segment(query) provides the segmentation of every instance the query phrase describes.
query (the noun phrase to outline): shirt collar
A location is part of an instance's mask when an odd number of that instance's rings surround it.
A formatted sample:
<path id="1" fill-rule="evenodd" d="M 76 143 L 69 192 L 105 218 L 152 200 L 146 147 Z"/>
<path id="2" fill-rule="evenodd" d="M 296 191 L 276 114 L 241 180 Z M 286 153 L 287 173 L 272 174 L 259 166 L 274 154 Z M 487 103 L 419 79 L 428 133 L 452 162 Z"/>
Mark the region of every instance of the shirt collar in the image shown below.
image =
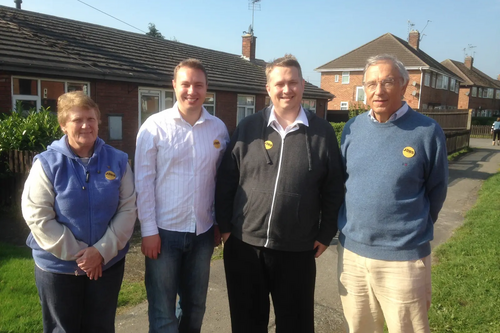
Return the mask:
<path id="1" fill-rule="evenodd" d="M 409 108 L 407 103 L 405 102 L 403 102 L 402 106 L 394 113 L 391 115 L 387 121 L 388 122 L 389 122 L 393 121 L 401 117 L 407 112 Z M 379 122 L 378 121 L 374 116 L 373 113 L 373 109 L 370 109 L 369 113 L 368 114 L 371 120 L 375 122 Z"/>
<path id="2" fill-rule="evenodd" d="M 308 127 L 309 127 L 307 116 L 302 106 L 301 105 L 299 113 L 295 120 L 289 127 L 292 126 L 292 127 L 298 125 L 298 124 L 302 124 Z M 274 106 L 272 106 L 267 126 L 270 126 L 274 121 L 276 124 L 280 124 L 279 123 L 276 117 L 274 109 Z"/>
<path id="3" fill-rule="evenodd" d="M 180 120 L 185 121 L 181 115 L 180 111 L 179 110 L 177 102 L 176 101 L 172 108 L 173 112 L 171 114 L 172 119 L 176 119 Z M 200 117 L 196 122 L 195 125 L 203 122 L 213 116 L 207 111 L 202 105 L 202 111 Z"/>

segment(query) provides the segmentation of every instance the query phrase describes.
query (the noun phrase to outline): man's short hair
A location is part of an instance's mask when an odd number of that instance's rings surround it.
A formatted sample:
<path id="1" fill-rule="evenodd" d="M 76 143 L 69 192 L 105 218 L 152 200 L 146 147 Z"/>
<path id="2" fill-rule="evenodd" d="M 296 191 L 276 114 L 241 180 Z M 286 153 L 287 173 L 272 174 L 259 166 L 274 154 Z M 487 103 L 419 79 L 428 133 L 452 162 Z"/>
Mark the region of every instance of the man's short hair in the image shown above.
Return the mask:
<path id="1" fill-rule="evenodd" d="M 290 54 L 285 54 L 285 56 L 274 60 L 266 65 L 266 72 L 265 70 L 267 82 L 269 82 L 269 75 L 272 70 L 276 67 L 293 67 L 297 68 L 299 75 L 300 79 L 302 80 L 303 78 L 300 64 L 294 56 Z"/>
<path id="2" fill-rule="evenodd" d="M 204 66 L 200 60 L 192 58 L 190 58 L 182 61 L 175 67 L 174 72 L 174 80 L 176 80 L 176 77 L 178 72 L 180 68 L 184 67 L 201 70 L 204 73 L 206 81 L 207 85 L 208 83 L 208 77 L 207 72 Z"/>
<path id="3" fill-rule="evenodd" d="M 379 55 L 373 56 L 367 59 L 363 74 L 363 83 L 366 77 L 366 72 L 368 68 L 377 64 L 381 62 L 387 62 L 392 63 L 392 65 L 398 69 L 400 75 L 403 80 L 402 86 L 405 86 L 409 81 L 409 74 L 405 67 L 403 63 L 397 59 L 394 55 L 386 54 Z"/>

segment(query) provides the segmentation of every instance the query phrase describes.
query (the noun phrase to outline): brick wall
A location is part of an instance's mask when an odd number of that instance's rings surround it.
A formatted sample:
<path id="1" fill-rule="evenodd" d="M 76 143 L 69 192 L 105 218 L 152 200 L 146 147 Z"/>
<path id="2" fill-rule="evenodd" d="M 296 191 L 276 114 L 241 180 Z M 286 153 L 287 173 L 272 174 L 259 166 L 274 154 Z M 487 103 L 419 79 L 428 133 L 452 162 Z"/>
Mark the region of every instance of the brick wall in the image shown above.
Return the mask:
<path id="1" fill-rule="evenodd" d="M 329 72 L 321 74 L 321 88 L 335 95 L 334 99 L 328 103 L 328 110 L 340 110 L 340 102 L 349 102 L 349 105 L 356 100 L 356 86 L 362 86 L 363 76 L 362 70 L 357 72 L 351 71 L 350 76 L 349 84 L 342 84 L 342 71 L 339 72 Z M 335 75 L 339 76 L 338 82 L 335 82 Z"/>
<path id="2" fill-rule="evenodd" d="M 11 75 L 3 73 L 0 73 L 0 113 L 4 113 L 9 112 L 12 108 L 12 100 L 11 95 L 12 97 L 11 86 Z"/>
<path id="3" fill-rule="evenodd" d="M 138 88 L 137 84 L 112 81 L 96 81 L 91 83 L 91 96 L 98 105 L 101 112 L 101 123 L 99 127 L 99 137 L 112 146 L 127 153 L 132 160 L 135 152 L 135 142 L 138 129 Z M 122 140 L 109 140 L 108 114 L 117 115 L 122 115 Z"/>
<path id="4" fill-rule="evenodd" d="M 469 109 L 470 91 L 471 90 L 468 86 L 467 88 L 460 88 L 459 90 L 458 105 L 458 109 Z M 467 96 L 466 94 L 467 92 Z"/>

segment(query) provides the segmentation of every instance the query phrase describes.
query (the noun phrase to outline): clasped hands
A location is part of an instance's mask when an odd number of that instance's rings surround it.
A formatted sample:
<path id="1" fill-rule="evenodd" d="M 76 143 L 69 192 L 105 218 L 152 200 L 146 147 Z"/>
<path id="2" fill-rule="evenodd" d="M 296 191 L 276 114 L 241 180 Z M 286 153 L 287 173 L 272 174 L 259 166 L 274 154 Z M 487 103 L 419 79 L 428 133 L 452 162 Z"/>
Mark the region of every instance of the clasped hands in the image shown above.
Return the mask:
<path id="1" fill-rule="evenodd" d="M 80 251 L 76 255 L 77 259 L 76 262 L 79 268 L 83 270 L 91 280 L 96 280 L 102 276 L 103 258 L 99 252 L 95 247 L 89 247 Z"/>

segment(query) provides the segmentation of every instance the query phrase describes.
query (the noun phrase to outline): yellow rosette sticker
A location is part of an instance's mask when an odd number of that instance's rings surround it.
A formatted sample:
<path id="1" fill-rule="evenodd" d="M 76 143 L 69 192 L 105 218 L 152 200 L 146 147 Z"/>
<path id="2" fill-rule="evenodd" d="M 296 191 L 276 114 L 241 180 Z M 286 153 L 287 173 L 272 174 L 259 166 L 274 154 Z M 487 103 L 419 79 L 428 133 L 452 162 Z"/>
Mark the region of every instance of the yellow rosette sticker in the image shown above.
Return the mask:
<path id="1" fill-rule="evenodd" d="M 265 141 L 265 148 L 268 150 L 272 148 L 273 147 L 273 143 L 272 142 L 268 140 L 269 141 Z"/>
<path id="2" fill-rule="evenodd" d="M 221 145 L 219 140 L 215 139 L 213 142 L 214 147 L 217 149 L 219 149 Z"/>
<path id="3" fill-rule="evenodd" d="M 112 180 L 116 179 L 116 175 L 115 173 L 111 171 L 107 171 L 105 174 L 105 178 L 108 180 Z"/>
<path id="4" fill-rule="evenodd" d="M 407 158 L 412 158 L 415 154 L 415 150 L 411 147 L 408 146 L 403 149 L 403 155 Z"/>

